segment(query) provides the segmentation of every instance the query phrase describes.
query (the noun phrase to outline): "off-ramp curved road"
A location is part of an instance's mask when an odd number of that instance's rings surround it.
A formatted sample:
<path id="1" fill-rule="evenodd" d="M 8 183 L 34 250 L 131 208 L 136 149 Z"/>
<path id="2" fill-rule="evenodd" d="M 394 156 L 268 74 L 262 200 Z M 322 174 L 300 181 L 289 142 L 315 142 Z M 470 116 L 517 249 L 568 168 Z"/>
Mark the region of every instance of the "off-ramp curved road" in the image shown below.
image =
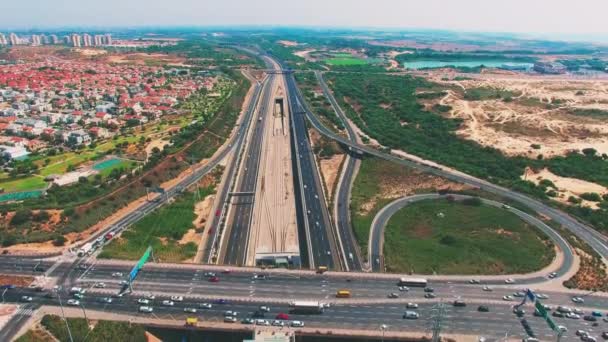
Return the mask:
<path id="1" fill-rule="evenodd" d="M 473 196 L 462 195 L 458 194 L 448 194 L 442 195 L 435 193 L 429 194 L 421 194 L 403 197 L 396 200 L 388 204 L 377 213 L 372 222 L 370 230 L 368 248 L 368 260 L 372 263 L 373 271 L 383 271 L 383 255 L 384 233 L 386 225 L 390 219 L 395 213 L 409 204 L 420 201 L 446 198 L 450 196 L 458 201 L 473 198 Z M 482 203 L 507 210 L 518 216 L 524 221 L 537 227 L 550 238 L 553 242 L 563 253 L 562 263 L 556 272 L 558 277 L 567 273 L 573 265 L 573 252 L 570 246 L 565 239 L 560 236 L 557 232 L 540 220 L 535 217 L 516 208 L 509 207 L 502 203 L 496 201 L 480 198 Z M 518 277 L 518 283 L 536 283 L 546 281 L 546 277 L 532 275 L 528 277 Z"/>

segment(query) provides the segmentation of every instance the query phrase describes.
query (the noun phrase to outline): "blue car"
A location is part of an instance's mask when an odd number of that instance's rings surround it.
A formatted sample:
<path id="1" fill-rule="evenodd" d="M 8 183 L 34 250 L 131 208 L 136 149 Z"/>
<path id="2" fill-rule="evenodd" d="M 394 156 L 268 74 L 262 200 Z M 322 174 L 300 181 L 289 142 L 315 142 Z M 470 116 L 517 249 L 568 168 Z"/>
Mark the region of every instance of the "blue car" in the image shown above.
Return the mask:
<path id="1" fill-rule="evenodd" d="M 598 311 L 593 311 L 592 314 L 592 316 L 598 317 L 602 317 L 602 313 Z"/>

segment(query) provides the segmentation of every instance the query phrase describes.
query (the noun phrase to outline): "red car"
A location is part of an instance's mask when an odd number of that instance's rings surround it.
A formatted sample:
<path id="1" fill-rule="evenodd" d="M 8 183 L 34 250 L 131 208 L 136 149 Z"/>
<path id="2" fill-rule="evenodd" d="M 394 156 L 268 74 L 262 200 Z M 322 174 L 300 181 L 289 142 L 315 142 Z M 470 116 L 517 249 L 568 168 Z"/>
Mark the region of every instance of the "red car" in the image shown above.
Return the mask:
<path id="1" fill-rule="evenodd" d="M 277 314 L 275 319 L 280 320 L 289 320 L 289 315 L 285 313 L 280 313 L 278 314 Z"/>
<path id="2" fill-rule="evenodd" d="M 231 272 L 231 270 L 229 269 L 225 269 L 221 272 L 224 274 L 230 274 Z"/>
<path id="3" fill-rule="evenodd" d="M 213 276 L 209 278 L 209 282 L 219 282 L 219 277 L 215 276 Z"/>

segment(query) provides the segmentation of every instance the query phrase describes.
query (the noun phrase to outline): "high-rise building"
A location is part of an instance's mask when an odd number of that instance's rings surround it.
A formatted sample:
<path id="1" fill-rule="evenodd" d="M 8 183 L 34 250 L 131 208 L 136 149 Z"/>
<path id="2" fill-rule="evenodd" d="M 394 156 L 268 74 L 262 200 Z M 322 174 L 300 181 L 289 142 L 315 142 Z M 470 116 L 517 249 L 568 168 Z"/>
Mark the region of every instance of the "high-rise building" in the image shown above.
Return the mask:
<path id="1" fill-rule="evenodd" d="M 15 33 L 10 33 L 9 38 L 9 40 L 10 44 L 14 46 L 19 44 L 19 39 Z"/>
<path id="2" fill-rule="evenodd" d="M 63 37 L 64 44 L 68 45 L 72 45 L 71 44 L 72 41 L 71 36 L 67 35 Z"/>
<path id="3" fill-rule="evenodd" d="M 1 33 L 0 34 L 0 45 L 8 45 L 8 42 L 5 35 Z"/>
<path id="4" fill-rule="evenodd" d="M 87 47 L 92 46 L 92 42 L 91 37 L 88 33 L 84 33 L 86 34 L 83 34 L 83 46 Z"/>
<path id="5" fill-rule="evenodd" d="M 72 34 L 71 37 L 71 43 L 73 47 L 80 47 L 81 45 L 81 39 L 80 35 L 76 34 Z"/>
<path id="6" fill-rule="evenodd" d="M 112 45 L 112 38 L 111 34 L 106 34 L 104 35 L 105 37 L 105 44 L 108 45 Z"/>
<path id="7" fill-rule="evenodd" d="M 46 45 L 50 44 L 50 40 L 48 36 L 44 34 L 41 34 L 40 36 L 39 34 L 40 38 L 41 44 Z"/>
<path id="8" fill-rule="evenodd" d="M 103 42 L 103 38 L 105 38 L 101 35 L 95 35 L 94 38 L 94 45 L 97 46 L 101 46 Z"/>
<path id="9" fill-rule="evenodd" d="M 32 35 L 31 41 L 32 45 L 41 45 L 41 40 L 39 35 Z"/>
<path id="10" fill-rule="evenodd" d="M 50 43 L 53 44 L 59 44 L 59 40 L 57 36 L 58 35 L 53 34 L 51 35 L 50 36 Z"/>

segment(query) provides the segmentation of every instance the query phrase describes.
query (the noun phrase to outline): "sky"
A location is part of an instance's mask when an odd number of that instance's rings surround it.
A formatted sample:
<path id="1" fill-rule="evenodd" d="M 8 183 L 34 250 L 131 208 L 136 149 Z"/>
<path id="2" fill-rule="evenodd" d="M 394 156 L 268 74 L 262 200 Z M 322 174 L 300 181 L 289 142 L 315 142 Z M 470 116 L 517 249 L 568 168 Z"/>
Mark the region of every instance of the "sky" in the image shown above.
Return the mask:
<path id="1" fill-rule="evenodd" d="M 608 35 L 608 0 L 376 0 L 168 0 L 3 0 L 0 22 L 0 29 L 21 29 L 75 26 L 84 27 L 169 26 L 237 26 L 248 25 L 271 26 L 302 26 L 448 29 L 462 31 L 532 33 L 584 35 Z"/>

